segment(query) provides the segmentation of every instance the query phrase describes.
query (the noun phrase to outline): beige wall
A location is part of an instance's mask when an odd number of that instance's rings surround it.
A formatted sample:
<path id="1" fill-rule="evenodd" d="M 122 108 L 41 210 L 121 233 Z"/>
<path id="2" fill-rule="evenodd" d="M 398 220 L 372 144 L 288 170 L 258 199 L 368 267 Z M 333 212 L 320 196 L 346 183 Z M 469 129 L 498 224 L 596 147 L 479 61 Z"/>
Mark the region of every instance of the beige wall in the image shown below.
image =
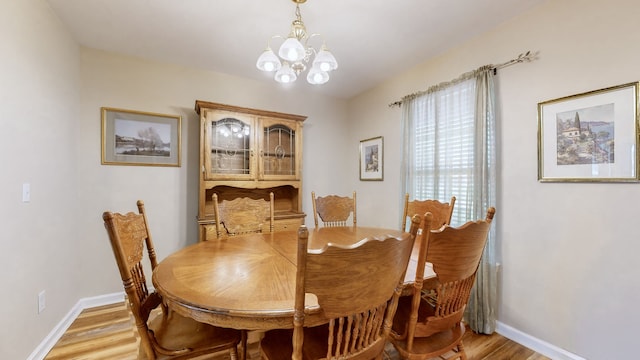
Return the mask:
<path id="1" fill-rule="evenodd" d="M 74 218 L 78 215 L 76 146 L 79 97 L 79 49 L 42 1 L 3 1 L 0 5 L 0 108 L 1 137 L 0 156 L 2 167 L 0 179 L 0 216 L 2 227 L 0 238 L 0 288 L 2 292 L 0 303 L 0 359 L 24 359 L 42 340 L 78 300 L 79 294 L 74 288 L 85 279 L 73 250 L 79 248 L 82 240 L 77 233 Z M 37 293 L 46 289 L 46 310 L 38 315 Z M 29 183 L 31 187 L 31 202 L 22 203 L 22 183 Z"/>
<path id="2" fill-rule="evenodd" d="M 358 220 L 361 225 L 399 226 L 400 111 L 386 106 L 404 95 L 453 78 L 480 65 L 503 62 L 526 50 L 541 51 L 537 61 L 500 70 L 497 79 L 500 95 L 500 175 L 497 226 L 502 265 L 499 317 L 502 326 L 590 359 L 631 358 L 632 338 L 640 312 L 634 310 L 640 299 L 634 256 L 640 251 L 633 226 L 640 196 L 636 184 L 542 184 L 537 182 L 536 105 L 541 101 L 640 79 L 640 53 L 635 46 L 640 27 L 634 16 L 640 9 L 634 0 L 553 0 L 477 39 L 400 75 L 348 102 L 320 96 L 303 88 L 287 89 L 221 74 L 153 62 L 77 47 L 42 0 L 3 2 L 0 6 L 0 74 L 0 117 L 3 129 L 0 213 L 4 231 L 0 247 L 0 263 L 4 265 L 0 286 L 6 290 L 1 302 L 0 358 L 24 359 L 65 316 L 78 299 L 121 291 L 121 285 L 100 215 L 104 210 L 133 211 L 137 199 L 145 200 L 160 258 L 196 239 L 198 120 L 193 108 L 196 99 L 308 115 L 304 128 L 304 207 L 311 225 L 309 191 L 343 193 L 358 190 Z M 179 115 L 183 117 L 183 155 L 181 168 L 100 166 L 100 106 L 107 106 Z M 385 143 L 385 180 L 379 183 L 358 181 L 358 146 L 360 140 L 383 134 Z M 47 309 L 38 316 L 36 297 L 41 289 L 47 292 Z M 32 184 L 31 203 L 20 202 L 23 182 Z"/>
<path id="3" fill-rule="evenodd" d="M 635 358 L 634 342 L 640 316 L 640 281 L 638 277 L 637 256 L 640 250 L 636 226 L 640 207 L 640 189 L 638 184 L 596 184 L 538 183 L 537 178 L 537 102 L 639 80 L 640 76 L 640 52 L 638 45 L 640 3 L 634 0 L 553 0 L 518 18 L 501 25 L 497 29 L 418 67 L 411 69 L 349 102 L 349 118 L 354 119 L 351 143 L 373 135 L 386 134 L 385 143 L 399 143 L 401 110 L 387 108 L 387 104 L 405 95 L 454 78 L 481 65 L 506 61 L 528 50 L 541 52 L 535 62 L 516 65 L 499 71 L 496 82 L 500 93 L 499 148 L 500 177 L 496 222 L 502 265 L 499 318 L 503 327 L 512 327 L 531 336 L 588 359 Z M 362 200 L 384 190 L 399 197 L 400 182 L 391 174 L 399 169 L 400 152 L 387 146 L 385 153 L 386 167 L 384 184 L 363 184 L 359 189 Z M 372 218 L 378 209 L 361 207 L 360 219 Z"/>

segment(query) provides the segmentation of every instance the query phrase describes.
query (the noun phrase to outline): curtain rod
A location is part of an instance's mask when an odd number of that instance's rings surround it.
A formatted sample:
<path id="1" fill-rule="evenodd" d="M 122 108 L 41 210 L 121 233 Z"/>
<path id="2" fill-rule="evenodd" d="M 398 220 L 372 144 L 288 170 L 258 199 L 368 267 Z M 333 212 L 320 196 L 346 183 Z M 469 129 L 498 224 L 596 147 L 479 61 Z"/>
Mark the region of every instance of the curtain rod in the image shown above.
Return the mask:
<path id="1" fill-rule="evenodd" d="M 525 53 L 521 53 L 515 58 L 500 64 L 496 65 L 487 65 L 480 67 L 477 71 L 480 70 L 493 69 L 495 75 L 498 69 L 500 69 L 516 64 L 524 62 L 530 62 L 536 59 L 539 52 L 532 53 L 530 50 Z M 429 92 L 433 89 L 437 88 L 457 82 L 461 80 L 465 80 L 476 71 L 471 71 L 466 73 L 455 79 L 451 81 L 441 83 L 437 85 L 430 87 L 429 89 L 404 96 L 402 99 L 389 104 L 388 107 L 401 106 L 404 101 Z"/>

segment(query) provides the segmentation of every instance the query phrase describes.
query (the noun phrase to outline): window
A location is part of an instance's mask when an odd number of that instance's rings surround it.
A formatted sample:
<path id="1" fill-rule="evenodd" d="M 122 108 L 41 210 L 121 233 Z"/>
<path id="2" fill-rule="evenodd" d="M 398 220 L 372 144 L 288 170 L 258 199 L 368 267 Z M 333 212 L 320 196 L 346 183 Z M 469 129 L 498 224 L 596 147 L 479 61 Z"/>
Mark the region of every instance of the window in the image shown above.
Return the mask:
<path id="1" fill-rule="evenodd" d="M 410 174 L 406 182 L 407 186 L 406 190 L 413 199 L 436 199 L 447 203 L 452 196 L 456 196 L 456 204 L 451 224 L 459 225 L 475 217 L 473 204 L 474 180 L 477 162 L 475 154 L 475 79 L 470 79 L 416 98 L 411 102 L 409 111 L 411 114 L 409 136 L 409 153 L 407 166 Z"/>

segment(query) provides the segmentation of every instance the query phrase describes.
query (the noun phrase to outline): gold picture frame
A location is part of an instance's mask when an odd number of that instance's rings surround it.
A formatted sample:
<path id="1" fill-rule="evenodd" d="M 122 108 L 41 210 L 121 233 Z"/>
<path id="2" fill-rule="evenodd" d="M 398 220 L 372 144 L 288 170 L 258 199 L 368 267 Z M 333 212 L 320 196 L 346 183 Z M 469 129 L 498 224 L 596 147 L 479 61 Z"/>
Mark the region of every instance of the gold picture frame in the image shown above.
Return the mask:
<path id="1" fill-rule="evenodd" d="M 360 157 L 360 181 L 383 181 L 384 156 L 383 141 L 383 137 L 381 136 L 360 141 L 360 147 L 359 151 Z"/>
<path id="2" fill-rule="evenodd" d="M 102 134 L 101 161 L 102 165 L 128 165 L 151 166 L 170 166 L 177 167 L 181 166 L 181 116 L 121 109 L 106 107 L 101 107 L 101 129 Z"/>
<path id="3" fill-rule="evenodd" d="M 638 82 L 624 84 L 538 103 L 538 181 L 544 182 L 640 182 L 638 171 L 639 158 L 638 139 L 639 134 L 638 97 Z"/>

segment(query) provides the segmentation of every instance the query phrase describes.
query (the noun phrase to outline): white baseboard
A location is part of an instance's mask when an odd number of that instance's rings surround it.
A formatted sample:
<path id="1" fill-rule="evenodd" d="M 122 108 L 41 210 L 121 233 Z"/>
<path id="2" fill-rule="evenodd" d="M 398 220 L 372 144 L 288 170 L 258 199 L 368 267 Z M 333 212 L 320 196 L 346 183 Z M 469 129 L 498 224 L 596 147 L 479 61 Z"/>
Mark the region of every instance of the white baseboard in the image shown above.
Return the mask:
<path id="1" fill-rule="evenodd" d="M 55 345 L 65 332 L 84 309 L 94 307 L 117 303 L 124 301 L 124 292 L 120 292 L 93 297 L 80 299 L 65 316 L 44 339 L 40 344 L 29 356 L 26 360 L 42 360 Z"/>
<path id="2" fill-rule="evenodd" d="M 65 332 L 84 309 L 117 303 L 124 301 L 124 292 L 115 293 L 80 299 L 67 314 L 43 340 L 40 344 L 30 355 L 26 360 L 42 360 L 55 345 Z M 531 336 L 503 323 L 498 321 L 497 324 L 496 332 L 543 355 L 555 360 L 586 360 L 586 359 L 546 342 Z"/>
<path id="3" fill-rule="evenodd" d="M 586 360 L 586 359 L 544 341 L 531 336 L 503 323 L 497 321 L 496 332 L 505 337 L 511 340 L 529 348 L 541 354 L 554 360 Z"/>

